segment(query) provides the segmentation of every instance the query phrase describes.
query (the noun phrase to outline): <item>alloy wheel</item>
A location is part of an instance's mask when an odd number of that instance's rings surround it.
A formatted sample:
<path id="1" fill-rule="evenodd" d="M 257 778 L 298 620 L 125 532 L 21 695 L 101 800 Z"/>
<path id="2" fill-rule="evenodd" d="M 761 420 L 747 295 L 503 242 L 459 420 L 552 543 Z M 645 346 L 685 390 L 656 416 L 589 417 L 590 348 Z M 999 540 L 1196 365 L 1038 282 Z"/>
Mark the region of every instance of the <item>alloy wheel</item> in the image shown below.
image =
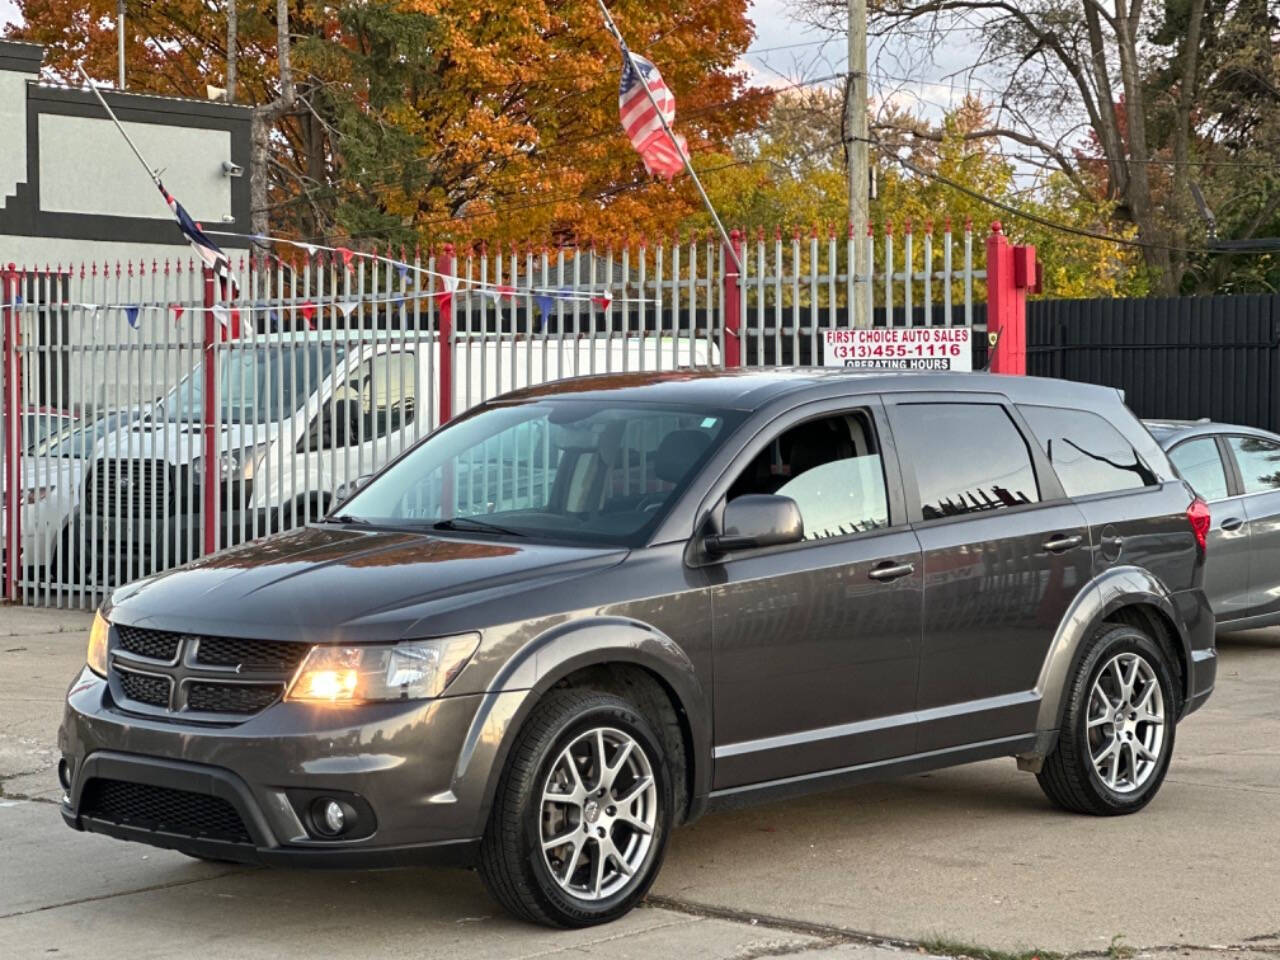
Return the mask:
<path id="1" fill-rule="evenodd" d="M 1116 794 L 1130 794 L 1142 788 L 1158 768 L 1165 735 L 1166 714 L 1164 698 L 1157 675 L 1148 661 L 1139 653 L 1125 652 L 1114 656 L 1098 674 L 1091 690 L 1087 714 L 1088 743 L 1094 770 L 1103 784 Z"/>
<path id="2" fill-rule="evenodd" d="M 611 897 L 624 890 L 637 876 L 653 842 L 658 814 L 658 793 L 651 762 L 641 744 L 623 730 L 601 726 L 582 733 L 563 749 L 552 765 L 543 786 L 540 822 L 542 855 L 546 866 L 557 884 L 567 894 L 580 900 L 595 901 Z"/>

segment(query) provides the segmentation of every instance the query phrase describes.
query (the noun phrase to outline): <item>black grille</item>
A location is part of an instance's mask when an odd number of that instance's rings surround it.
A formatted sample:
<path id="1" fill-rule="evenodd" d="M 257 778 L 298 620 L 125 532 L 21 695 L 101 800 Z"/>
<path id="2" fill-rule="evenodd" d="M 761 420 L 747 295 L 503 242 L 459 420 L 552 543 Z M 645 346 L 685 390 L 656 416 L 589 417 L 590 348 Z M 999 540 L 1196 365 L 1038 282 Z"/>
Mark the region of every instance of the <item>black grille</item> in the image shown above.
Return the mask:
<path id="1" fill-rule="evenodd" d="M 80 811 L 85 816 L 115 823 L 188 836 L 250 844 L 251 839 L 239 814 L 229 802 L 221 798 L 199 793 L 96 777 L 86 784 L 82 795 Z"/>
<path id="2" fill-rule="evenodd" d="M 117 667 L 115 669 L 125 696 L 131 700 L 159 707 L 167 707 L 169 703 L 170 680 L 168 678 L 136 673 Z"/>
<path id="3" fill-rule="evenodd" d="M 117 629 L 118 645 L 120 649 L 141 656 L 164 661 L 173 661 L 182 635 L 118 625 Z"/>
<path id="4" fill-rule="evenodd" d="M 282 688 L 280 684 L 235 684 L 192 682 L 187 686 L 187 706 L 190 711 L 247 714 L 255 713 L 269 706 L 279 698 Z"/>
<path id="5" fill-rule="evenodd" d="M 203 665 L 239 667 L 244 670 L 268 670 L 291 671 L 297 668 L 310 649 L 310 645 L 303 643 L 275 642 L 250 639 L 203 637 L 199 641 L 195 662 Z"/>
<path id="6" fill-rule="evenodd" d="M 173 488 L 169 467 L 161 460 L 98 460 L 93 469 L 90 481 L 89 499 L 100 516 L 128 516 L 131 508 L 133 517 L 146 517 L 150 513 L 158 512 L 166 502 L 172 508 L 169 498 Z"/>

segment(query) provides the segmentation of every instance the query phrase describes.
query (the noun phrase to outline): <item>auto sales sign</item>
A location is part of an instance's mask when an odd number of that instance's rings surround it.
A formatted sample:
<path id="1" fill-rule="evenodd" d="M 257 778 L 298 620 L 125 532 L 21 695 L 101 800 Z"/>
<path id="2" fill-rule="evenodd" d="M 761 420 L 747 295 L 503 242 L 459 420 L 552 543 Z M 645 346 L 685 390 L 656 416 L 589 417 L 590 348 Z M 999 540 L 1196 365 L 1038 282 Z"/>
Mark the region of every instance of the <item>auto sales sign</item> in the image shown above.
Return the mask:
<path id="1" fill-rule="evenodd" d="M 968 372 L 972 370 L 972 332 L 969 327 L 912 327 L 824 330 L 824 365 L 861 369 L 912 369 L 958 371 Z"/>

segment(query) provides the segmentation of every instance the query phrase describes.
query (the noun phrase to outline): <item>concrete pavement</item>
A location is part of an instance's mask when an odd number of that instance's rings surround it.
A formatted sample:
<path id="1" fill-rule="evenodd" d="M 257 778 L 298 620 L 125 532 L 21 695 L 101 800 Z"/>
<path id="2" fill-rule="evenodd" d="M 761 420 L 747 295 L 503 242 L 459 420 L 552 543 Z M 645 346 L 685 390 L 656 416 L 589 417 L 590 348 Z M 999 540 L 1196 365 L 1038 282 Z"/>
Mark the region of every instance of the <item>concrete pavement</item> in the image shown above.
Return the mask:
<path id="1" fill-rule="evenodd" d="M 205 960 L 272 956 L 487 958 L 569 955 L 744 958 L 780 955 L 890 960 L 902 952 L 983 955 L 983 951 L 1085 953 L 1117 960 L 1137 956 L 1262 959 L 1280 952 L 1280 631 L 1223 637 L 1219 690 L 1207 707 L 1179 728 L 1173 768 L 1159 797 L 1138 816 L 1110 820 L 1069 816 L 1048 808 L 1032 778 L 999 761 L 710 816 L 677 833 L 648 906 L 608 928 L 570 933 L 544 931 L 511 921 L 488 899 L 474 873 L 422 870 L 381 873 L 276 872 L 197 863 L 177 854 L 68 831 L 57 817 L 54 738 L 64 690 L 82 661 L 88 618 L 79 612 L 0 609 L 0 957 L 168 958 L 193 949 Z"/>

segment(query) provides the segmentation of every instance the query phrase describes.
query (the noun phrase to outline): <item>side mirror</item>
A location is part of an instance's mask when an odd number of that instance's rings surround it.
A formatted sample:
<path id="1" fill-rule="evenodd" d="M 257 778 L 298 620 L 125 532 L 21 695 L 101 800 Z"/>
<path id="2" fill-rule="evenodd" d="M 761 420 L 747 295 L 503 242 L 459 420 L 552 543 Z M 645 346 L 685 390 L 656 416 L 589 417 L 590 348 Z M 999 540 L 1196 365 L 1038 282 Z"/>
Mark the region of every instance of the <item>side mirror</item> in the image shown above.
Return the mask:
<path id="1" fill-rule="evenodd" d="M 729 501 L 724 510 L 723 527 L 724 533 L 705 537 L 703 543 L 707 552 L 715 557 L 733 551 L 783 545 L 801 541 L 804 537 L 803 520 L 795 500 L 785 496 L 761 494 L 747 494 Z"/>

